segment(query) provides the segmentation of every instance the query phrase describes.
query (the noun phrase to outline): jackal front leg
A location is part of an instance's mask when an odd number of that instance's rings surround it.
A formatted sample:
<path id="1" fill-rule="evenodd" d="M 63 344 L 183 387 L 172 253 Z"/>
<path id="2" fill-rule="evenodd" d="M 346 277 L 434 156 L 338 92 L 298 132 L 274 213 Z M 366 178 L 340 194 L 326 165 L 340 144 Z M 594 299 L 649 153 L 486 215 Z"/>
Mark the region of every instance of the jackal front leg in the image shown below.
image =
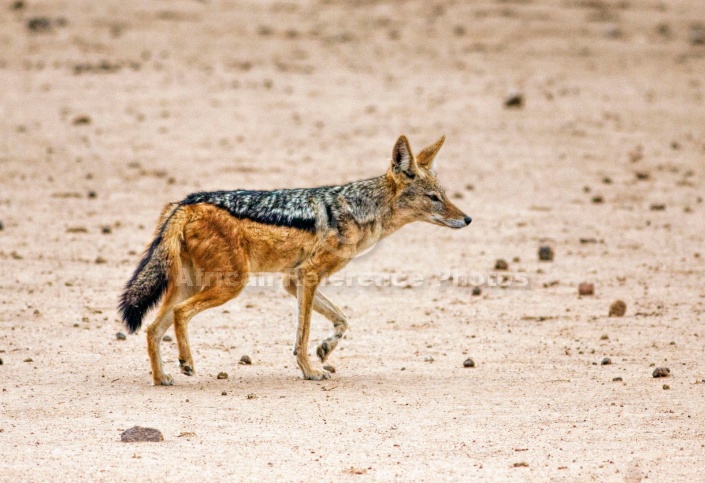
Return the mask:
<path id="1" fill-rule="evenodd" d="M 299 279 L 296 287 L 297 291 L 297 312 L 298 324 L 296 337 L 295 352 L 298 364 L 303 374 L 304 379 L 311 380 L 321 380 L 330 378 L 330 373 L 325 370 L 312 368 L 308 353 L 308 345 L 310 330 L 310 321 L 313 303 L 315 296 L 318 282 L 307 281 L 305 276 Z"/>
<path id="2" fill-rule="evenodd" d="M 340 340 L 344 335 L 349 326 L 347 316 L 329 299 L 323 294 L 317 290 L 314 297 L 313 306 L 313 311 L 317 312 L 325 317 L 333 323 L 333 332 L 325 339 L 319 343 L 316 352 L 321 362 L 325 362 Z M 283 278 L 283 285 L 286 291 L 293 296 L 297 296 L 296 284 L 293 277 L 286 275 Z M 296 349 L 293 354 L 296 355 Z"/>

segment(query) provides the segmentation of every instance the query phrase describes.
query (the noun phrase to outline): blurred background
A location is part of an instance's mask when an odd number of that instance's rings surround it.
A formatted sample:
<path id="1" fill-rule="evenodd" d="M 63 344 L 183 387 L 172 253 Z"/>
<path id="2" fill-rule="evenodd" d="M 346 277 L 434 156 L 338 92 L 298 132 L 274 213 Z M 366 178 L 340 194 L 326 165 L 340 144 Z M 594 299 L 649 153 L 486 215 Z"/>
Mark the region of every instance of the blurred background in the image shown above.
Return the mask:
<path id="1" fill-rule="evenodd" d="M 179 410 L 180 417 L 158 419 L 167 438 L 194 430 L 223 450 L 221 455 L 181 440 L 177 458 L 191 454 L 189 474 L 201 476 L 202 461 L 248 461 L 245 477 L 269 472 L 269 456 L 245 445 L 230 444 L 218 429 L 223 413 L 246 441 L 267 440 L 289 466 L 275 470 L 282 479 L 314 456 L 305 445 L 292 447 L 289 433 L 325 446 L 321 426 L 303 424 L 296 410 L 281 411 L 279 397 L 292 397 L 290 407 L 308 407 L 330 395 L 316 386 L 300 386 L 290 353 L 294 302 L 279 289 L 255 289 L 223 308 L 201 314 L 192 333 L 201 379 L 178 380 L 193 403 L 184 411 L 182 391 L 152 399 L 142 336 L 115 343 L 117 295 L 138 261 L 163 205 L 199 190 L 298 187 L 340 183 L 379 175 L 386 171 L 395 139 L 406 133 L 415 152 L 446 134 L 447 140 L 438 157 L 439 175 L 454 203 L 473 217 L 473 225 L 458 232 L 428 225 L 409 226 L 348 267 L 344 273 L 418 274 L 434 281 L 453 271 L 526 277 L 530 285 L 521 291 L 487 287 L 474 297 L 468 287 L 410 290 L 380 287 L 328 289 L 354 322 L 335 359 L 343 368 L 335 416 L 321 409 L 314 422 L 326 417 L 345 434 L 339 453 L 353 453 L 352 463 L 315 448 L 324 463 L 306 467 L 301 474 L 332 480 L 348 467 L 377 468 L 387 453 L 408 459 L 399 474 L 406 479 L 467 476 L 513 476 L 519 455 L 538 479 L 561 467 L 569 479 L 610 479 L 616 468 L 636 481 L 649 473 L 665 481 L 702 479 L 702 403 L 703 355 L 705 210 L 705 2 L 697 0 L 277 1 L 168 0 L 1 0 L 0 5 L 0 303 L 0 353 L 15 382 L 6 395 L 13 421 L 0 424 L 25 448 L 14 476 L 26 480 L 37 459 L 50 458 L 35 439 L 63 446 L 74 415 L 56 401 L 70 401 L 85 414 L 102 407 L 65 445 L 77 476 L 106 464 L 122 465 L 108 434 L 138 419 L 121 408 L 137 408 L 142 421 Z M 213 376 L 246 351 L 255 361 L 243 384 L 227 389 L 241 399 L 214 399 Z M 673 364 L 672 392 L 651 384 L 651 365 Z M 158 455 L 119 470 L 160 480 Z M 625 300 L 628 314 L 620 320 L 607 317 L 613 299 Z M 553 262 L 539 262 L 536 251 L 544 244 L 556 250 Z M 477 361 L 477 372 L 457 372 L 469 352 Z M 580 282 L 595 283 L 595 296 L 577 297 Z M 266 395 L 243 410 L 244 390 Z M 312 339 L 330 331 L 329 323 L 315 319 Z M 165 344 L 165 363 L 175 372 L 175 347 Z M 372 395 L 378 403 L 359 409 L 360 394 Z M 54 429 L 32 437 L 36 420 Z M 610 356 L 615 364 L 596 370 L 601 356 Z M 623 376 L 629 385 L 610 385 L 614 376 Z M 383 474 L 395 476 L 394 458 Z M 496 272 L 500 257 L 509 270 Z M 530 452 L 515 455 L 530 442 Z"/>

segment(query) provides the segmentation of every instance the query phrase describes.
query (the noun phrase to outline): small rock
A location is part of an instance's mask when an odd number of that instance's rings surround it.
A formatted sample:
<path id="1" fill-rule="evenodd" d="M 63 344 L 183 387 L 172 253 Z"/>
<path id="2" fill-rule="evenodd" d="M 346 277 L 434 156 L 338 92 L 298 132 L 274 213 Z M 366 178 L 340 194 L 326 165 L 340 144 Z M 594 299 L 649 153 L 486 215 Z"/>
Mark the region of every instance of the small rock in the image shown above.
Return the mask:
<path id="1" fill-rule="evenodd" d="M 509 267 L 507 261 L 503 259 L 497 259 L 494 266 L 495 270 L 508 270 Z"/>
<path id="2" fill-rule="evenodd" d="M 169 335 L 164 335 L 162 340 L 166 342 L 171 342 L 173 340 L 171 336 Z"/>
<path id="3" fill-rule="evenodd" d="M 554 258 L 554 251 L 552 247 L 548 245 L 545 245 L 540 247 L 538 252 L 539 260 L 544 261 L 552 261 Z"/>
<path id="4" fill-rule="evenodd" d="M 599 195 L 597 195 L 592 197 L 592 203 L 597 204 L 601 204 L 605 201 L 604 200 L 603 196 Z"/>
<path id="5" fill-rule="evenodd" d="M 228 395 L 227 394 L 227 391 L 222 391 L 221 395 L 224 396 Z"/>
<path id="6" fill-rule="evenodd" d="M 121 435 L 121 442 L 160 442 L 164 440 L 162 433 L 158 429 L 136 426 L 124 431 Z"/>
<path id="7" fill-rule="evenodd" d="M 72 122 L 73 125 L 88 125 L 91 123 L 91 119 L 89 116 L 85 115 L 81 115 L 74 118 Z"/>
<path id="8" fill-rule="evenodd" d="M 251 365 L 252 363 L 252 361 L 249 355 L 243 355 L 240 360 L 239 363 L 239 364 L 244 365 Z"/>
<path id="9" fill-rule="evenodd" d="M 95 199 L 97 197 L 97 193 L 95 191 L 91 190 L 89 192 L 88 190 L 87 197 L 90 199 Z"/>
<path id="10" fill-rule="evenodd" d="M 665 367 L 657 367 L 653 372 L 652 376 L 655 378 L 669 377 L 670 375 L 670 369 Z"/>
<path id="11" fill-rule="evenodd" d="M 0 231 L 3 231 L 4 229 L 4 224 L 1 220 L 0 222 Z"/>
<path id="12" fill-rule="evenodd" d="M 3 365 L 4 363 L 1 357 L 0 359 L 0 365 Z"/>
<path id="13" fill-rule="evenodd" d="M 226 372 L 219 372 L 217 376 L 217 379 L 221 380 L 224 379 L 228 379 L 229 376 L 228 375 Z"/>
<path id="14" fill-rule="evenodd" d="M 689 38 L 691 45 L 705 45 L 705 25 L 699 24 L 693 24 L 690 28 L 689 34 Z"/>
<path id="15" fill-rule="evenodd" d="M 619 376 L 612 378 L 613 383 L 614 382 L 622 382 L 623 380 L 623 378 Z"/>
<path id="16" fill-rule="evenodd" d="M 610 358 L 608 357 L 602 358 L 601 365 L 608 365 L 612 364 L 612 362 Z"/>
<path id="17" fill-rule="evenodd" d="M 609 312 L 609 317 L 621 317 L 625 315 L 627 306 L 625 302 L 621 300 L 616 300 L 610 305 Z"/>
<path id="18" fill-rule="evenodd" d="M 336 371 L 335 367 L 331 365 L 328 364 L 323 366 L 323 369 L 331 373 L 335 373 Z"/>
<path id="19" fill-rule="evenodd" d="M 34 362 L 33 361 L 33 359 L 31 358 L 27 358 L 22 361 L 28 363 Z"/>
<path id="20" fill-rule="evenodd" d="M 104 258 L 100 256 L 99 256 L 95 259 L 95 263 L 98 264 L 103 264 L 107 263 L 107 260 Z"/>
<path id="21" fill-rule="evenodd" d="M 524 97 L 522 93 L 518 91 L 513 91 L 506 96 L 504 102 L 504 106 L 507 108 L 519 108 L 523 107 L 524 103 Z"/>
<path id="22" fill-rule="evenodd" d="M 609 336 L 607 334 L 603 334 L 602 336 L 601 334 L 600 340 L 609 340 Z"/>
<path id="23" fill-rule="evenodd" d="M 616 25 L 612 24 L 610 24 L 605 27 L 604 32 L 605 37 L 614 39 L 622 37 L 622 32 L 620 28 Z"/>
<path id="24" fill-rule="evenodd" d="M 663 384 L 662 388 L 665 390 L 669 390 L 670 389 L 670 385 L 666 384 Z"/>
<path id="25" fill-rule="evenodd" d="M 664 204 L 660 204 L 656 203 L 650 205 L 650 210 L 653 211 L 663 211 L 666 209 L 666 205 Z"/>
<path id="26" fill-rule="evenodd" d="M 52 21 L 47 17 L 33 17 L 27 20 L 27 28 L 31 31 L 37 33 L 45 33 L 51 31 L 52 27 Z"/>
<path id="27" fill-rule="evenodd" d="M 463 362 L 463 367 L 468 368 L 470 368 L 475 367 L 475 363 L 473 359 L 469 358 Z"/>
<path id="28" fill-rule="evenodd" d="M 642 171 L 637 171 L 635 174 L 636 178 L 639 180 L 647 180 L 650 178 L 650 174 L 648 172 Z"/>
<path id="29" fill-rule="evenodd" d="M 475 286 L 472 290 L 472 295 L 474 296 L 478 296 L 482 294 L 482 290 L 479 286 Z"/>
<path id="30" fill-rule="evenodd" d="M 12 4 L 11 9 L 16 10 L 20 10 L 24 8 L 25 6 L 25 2 L 21 0 L 17 0 Z"/>
<path id="31" fill-rule="evenodd" d="M 580 283 L 578 289 L 579 295 L 584 296 L 589 296 L 594 295 L 594 284 L 590 283 L 582 282 L 584 283 Z"/>
<path id="32" fill-rule="evenodd" d="M 104 234 L 111 234 L 112 232 L 112 231 L 111 227 L 106 225 L 101 227 L 101 232 Z"/>
<path id="33" fill-rule="evenodd" d="M 424 359 L 425 362 L 434 362 L 434 358 L 430 355 L 427 355 Z"/>
<path id="34" fill-rule="evenodd" d="M 124 333 L 120 332 L 116 333 L 116 339 L 119 340 L 126 340 L 126 335 Z"/>
<path id="35" fill-rule="evenodd" d="M 257 395 L 253 393 L 250 393 L 245 397 L 249 400 L 258 398 L 257 397 Z"/>
<path id="36" fill-rule="evenodd" d="M 613 181 L 612 180 L 610 177 L 603 177 L 603 180 L 602 180 L 604 184 L 612 184 Z"/>

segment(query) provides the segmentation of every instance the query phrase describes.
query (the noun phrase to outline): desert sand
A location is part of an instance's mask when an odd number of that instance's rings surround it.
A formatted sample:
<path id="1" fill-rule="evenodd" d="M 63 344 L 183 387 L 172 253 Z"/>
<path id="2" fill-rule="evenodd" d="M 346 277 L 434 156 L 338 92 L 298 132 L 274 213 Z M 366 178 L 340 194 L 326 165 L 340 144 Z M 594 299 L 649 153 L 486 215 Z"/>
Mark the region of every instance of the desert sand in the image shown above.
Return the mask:
<path id="1" fill-rule="evenodd" d="M 502 0 L 470 2 L 303 1 L 8 1 L 0 5 L 0 223 L 0 481 L 344 480 L 705 481 L 705 41 L 702 34 L 705 6 L 700 0 Z M 189 325 L 197 375 L 179 375 L 175 342 L 163 342 L 165 365 L 177 381 L 174 387 L 152 387 L 144 331 L 118 341 L 117 299 L 151 236 L 162 206 L 197 190 L 282 188 L 334 184 L 383 174 L 398 135 L 406 133 L 415 151 L 447 135 L 438 159 L 440 176 L 454 202 L 474 218 L 469 228 L 457 231 L 424 224 L 409 225 L 346 267 L 343 282 L 322 289 L 350 315 L 351 328 L 329 361 L 338 371 L 324 382 L 302 381 L 293 354 L 295 301 L 274 280 L 251 287 L 227 305 L 202 313 Z M 164 442 L 123 443 L 119 434 L 135 425 L 160 429 Z M 330 332 L 330 322 L 314 315 L 311 349 Z M 621 298 L 627 305 L 624 317 L 608 317 L 610 304 Z M 541 245 L 553 247 L 554 261 L 538 260 Z M 595 284 L 592 297 L 577 294 L 582 282 Z M 651 377 L 657 366 L 671 369 L 668 378 Z M 517 106 L 504 105 L 512 93 L 521 96 Z M 493 269 L 501 257 L 509 270 Z M 253 365 L 237 364 L 246 353 Z"/>

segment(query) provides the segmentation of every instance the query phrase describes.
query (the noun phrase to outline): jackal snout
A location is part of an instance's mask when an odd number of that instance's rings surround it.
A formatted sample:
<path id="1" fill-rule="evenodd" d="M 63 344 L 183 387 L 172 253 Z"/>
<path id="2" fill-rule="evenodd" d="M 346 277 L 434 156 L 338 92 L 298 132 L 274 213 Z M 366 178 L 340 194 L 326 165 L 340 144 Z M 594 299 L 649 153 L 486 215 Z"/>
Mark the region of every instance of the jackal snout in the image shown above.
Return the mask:
<path id="1" fill-rule="evenodd" d="M 436 143 L 423 149 L 418 155 L 413 156 L 406 136 L 400 136 L 394 147 L 390 174 L 395 180 L 399 189 L 396 204 L 400 212 L 413 221 L 425 221 L 442 226 L 458 229 L 469 225 L 472 219 L 449 200 L 444 190 L 436 176 L 436 155 L 445 141 L 445 136 L 441 137 Z"/>

